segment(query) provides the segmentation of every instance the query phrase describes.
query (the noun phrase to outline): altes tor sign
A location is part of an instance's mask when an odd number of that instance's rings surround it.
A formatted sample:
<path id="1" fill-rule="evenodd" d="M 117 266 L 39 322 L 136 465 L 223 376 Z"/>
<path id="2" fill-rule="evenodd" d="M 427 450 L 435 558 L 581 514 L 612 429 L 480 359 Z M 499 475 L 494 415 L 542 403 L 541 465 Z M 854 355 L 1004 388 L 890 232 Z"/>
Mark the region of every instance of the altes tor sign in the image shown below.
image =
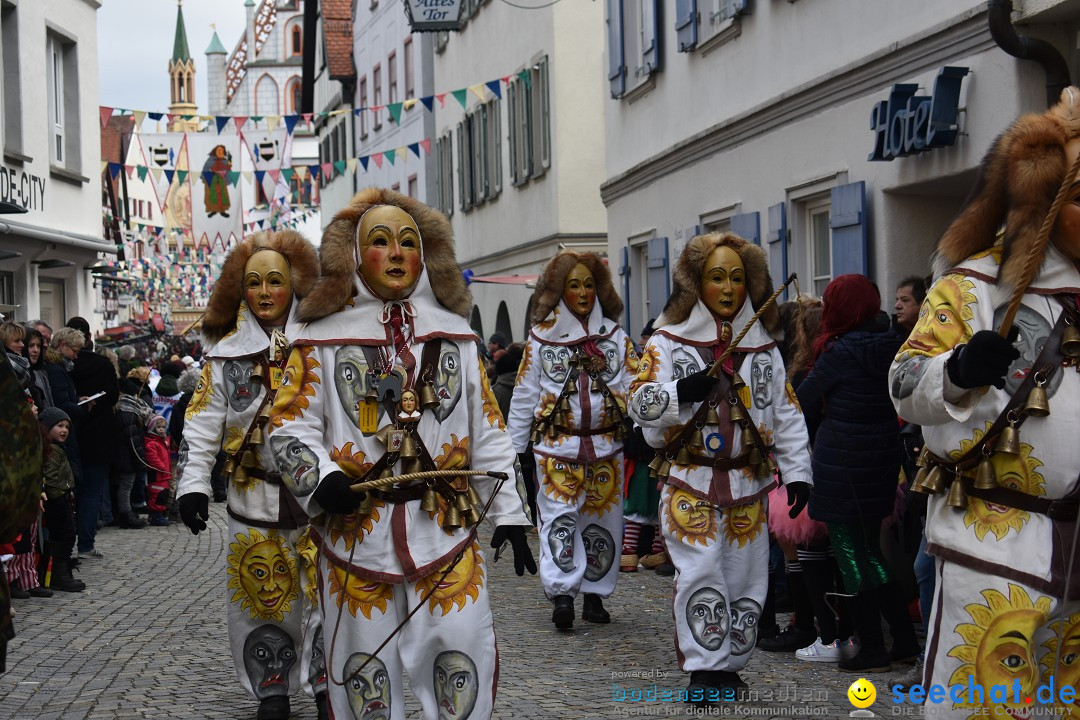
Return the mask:
<path id="1" fill-rule="evenodd" d="M 940 70 L 935 81 L 932 96 L 916 95 L 919 88 L 916 84 L 895 84 L 887 100 L 877 103 L 871 114 L 871 128 L 875 134 L 875 149 L 868 157 L 868 161 L 890 161 L 897 157 L 910 155 L 953 144 L 958 132 L 958 105 L 962 79 L 969 71 L 967 67 L 946 67 Z"/>
<path id="2" fill-rule="evenodd" d="M 461 25 L 461 16 L 464 0 L 404 0 L 406 12 L 413 31 L 421 32 L 430 31 L 459 30 Z"/>

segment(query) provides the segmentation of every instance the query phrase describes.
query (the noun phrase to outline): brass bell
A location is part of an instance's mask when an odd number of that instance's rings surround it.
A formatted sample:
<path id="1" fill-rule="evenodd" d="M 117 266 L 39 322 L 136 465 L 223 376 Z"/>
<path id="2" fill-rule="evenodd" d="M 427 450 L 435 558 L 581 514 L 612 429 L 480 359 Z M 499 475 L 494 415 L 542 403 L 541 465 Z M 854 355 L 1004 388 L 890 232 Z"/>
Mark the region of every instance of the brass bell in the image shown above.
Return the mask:
<path id="1" fill-rule="evenodd" d="M 691 464 L 690 454 L 685 445 L 682 445 L 676 453 L 675 463 L 680 465 L 687 466 Z"/>
<path id="2" fill-rule="evenodd" d="M 460 514 L 457 508 L 453 505 L 449 505 L 443 517 L 442 526 L 444 530 L 454 530 L 462 527 L 462 523 Z"/>
<path id="3" fill-rule="evenodd" d="M 716 404 L 710 402 L 709 407 L 706 415 L 705 424 L 712 426 L 718 426 L 720 423 L 720 418 L 718 413 Z"/>
<path id="4" fill-rule="evenodd" d="M 670 470 L 672 463 L 666 459 L 664 459 L 658 471 L 657 472 L 657 476 L 661 478 L 665 478 L 669 476 Z"/>
<path id="5" fill-rule="evenodd" d="M 695 454 L 702 455 L 705 453 L 704 438 L 700 428 L 696 428 L 694 432 L 691 435 L 688 445 L 691 452 Z"/>
<path id="6" fill-rule="evenodd" d="M 565 385 L 564 391 L 566 395 L 578 393 L 578 390 L 576 382 L 570 382 Z"/>
<path id="7" fill-rule="evenodd" d="M 403 458 L 401 461 L 402 474 L 410 474 L 422 471 L 422 461 L 417 457 L 413 458 Z"/>
<path id="8" fill-rule="evenodd" d="M 661 455 L 655 455 L 648 465 L 650 472 L 650 477 L 656 478 L 663 464 L 664 460 Z"/>
<path id="9" fill-rule="evenodd" d="M 751 445 L 748 452 L 748 463 L 753 467 L 760 466 L 764 461 L 760 449 L 755 445 Z"/>
<path id="10" fill-rule="evenodd" d="M 994 452 L 1015 456 L 1020 454 L 1019 432 L 1015 427 L 1012 421 L 1009 425 L 1002 430 L 994 446 Z"/>
<path id="11" fill-rule="evenodd" d="M 732 390 L 737 391 L 747 386 L 746 384 L 737 371 L 734 372 L 732 377 L 731 386 Z"/>
<path id="12" fill-rule="evenodd" d="M 467 488 L 467 495 L 470 503 L 475 507 L 482 507 L 484 503 L 482 501 L 478 493 L 470 482 Z"/>
<path id="13" fill-rule="evenodd" d="M 394 477 L 394 473 L 392 469 L 388 466 L 381 471 L 377 479 L 386 479 Z"/>
<path id="14" fill-rule="evenodd" d="M 555 426 L 555 422 L 548 422 L 546 429 L 546 434 L 549 439 L 554 439 L 558 437 L 558 432 Z"/>
<path id="15" fill-rule="evenodd" d="M 412 432 L 406 432 L 403 438 L 399 454 L 400 458 L 415 458 L 418 454 L 417 446 Z"/>
<path id="16" fill-rule="evenodd" d="M 916 474 L 911 486 L 912 490 L 919 493 L 927 494 L 927 490 L 925 488 L 925 481 L 930 471 L 928 467 L 922 465 Z"/>
<path id="17" fill-rule="evenodd" d="M 460 513 L 464 513 L 472 507 L 468 497 L 466 493 L 457 493 L 455 497 L 454 505 Z"/>
<path id="18" fill-rule="evenodd" d="M 926 468 L 928 465 L 928 461 L 930 456 L 930 452 L 928 448 L 924 448 L 918 457 L 916 462 L 916 466 L 920 468 Z"/>
<path id="19" fill-rule="evenodd" d="M 930 494 L 939 494 L 944 490 L 945 484 L 945 472 L 941 466 L 935 466 L 929 471 L 922 484 L 923 492 Z"/>
<path id="20" fill-rule="evenodd" d="M 368 389 L 365 394 L 365 400 L 371 402 L 379 402 L 379 395 L 374 383 L 373 382 L 369 384 Z"/>
<path id="21" fill-rule="evenodd" d="M 568 397 L 564 395 L 559 400 L 558 404 L 558 408 L 559 412 L 564 413 L 571 412 L 571 407 L 570 402 Z"/>
<path id="22" fill-rule="evenodd" d="M 1041 381 L 1037 378 L 1036 383 L 1029 393 L 1023 411 L 1028 415 L 1034 417 L 1047 417 L 1050 413 L 1047 394 L 1045 390 L 1045 381 Z"/>
<path id="23" fill-rule="evenodd" d="M 368 515 L 374 510 L 374 497 L 372 493 L 365 490 L 362 494 L 363 496 L 360 503 L 357 507 L 355 512 L 362 515 Z"/>
<path id="24" fill-rule="evenodd" d="M 480 519 L 480 514 L 474 506 L 462 513 L 462 518 L 464 522 L 465 526 L 472 526 L 477 524 Z"/>
<path id="25" fill-rule="evenodd" d="M 430 383 L 423 383 L 419 391 L 419 399 L 421 408 L 428 410 L 438 407 L 440 403 Z"/>
<path id="26" fill-rule="evenodd" d="M 261 363 L 259 363 L 254 365 L 250 374 L 250 378 L 252 381 L 257 380 L 261 380 L 264 375 L 263 367 Z"/>
<path id="27" fill-rule="evenodd" d="M 609 393 L 604 396 L 604 406 L 606 410 L 610 411 L 615 408 L 618 408 L 618 404 L 615 398 L 612 394 Z"/>
<path id="28" fill-rule="evenodd" d="M 779 474 L 779 467 L 775 461 L 772 455 L 765 455 L 765 464 L 768 471 L 769 475 L 775 476 Z"/>
<path id="29" fill-rule="evenodd" d="M 257 460 L 255 454 L 252 450 L 248 449 L 243 453 L 240 465 L 245 468 L 252 468 L 257 466 Z"/>
<path id="30" fill-rule="evenodd" d="M 531 444 L 536 445 L 540 444 L 543 436 L 539 428 L 534 425 L 530 436 L 530 440 Z"/>
<path id="31" fill-rule="evenodd" d="M 747 421 L 748 417 L 740 404 L 736 403 L 731 404 L 730 417 L 731 422 L 740 425 Z"/>
<path id="32" fill-rule="evenodd" d="M 1064 330 L 1062 335 L 1061 348 L 1062 354 L 1070 358 L 1075 358 L 1080 356 L 1080 331 L 1074 323 L 1069 323 Z"/>
<path id="33" fill-rule="evenodd" d="M 979 490 L 987 490 L 995 488 L 998 486 L 996 475 L 993 465 L 989 456 L 984 456 L 983 460 L 979 463 L 973 487 Z"/>
<path id="34" fill-rule="evenodd" d="M 425 489 L 422 495 L 420 509 L 425 512 L 437 512 L 439 508 L 437 498 L 437 493 L 432 485 L 428 485 Z"/>
<path id="35" fill-rule="evenodd" d="M 591 379 L 590 388 L 591 393 L 603 393 L 604 387 L 599 377 L 594 375 Z"/>
<path id="36" fill-rule="evenodd" d="M 952 483 L 948 493 L 946 502 L 950 507 L 959 508 L 966 508 L 968 504 L 967 494 L 964 488 L 962 477 L 957 476 Z"/>
<path id="37" fill-rule="evenodd" d="M 264 422 L 270 419 L 271 411 L 271 405 L 265 403 L 259 412 L 257 416 L 260 420 Z"/>
<path id="38" fill-rule="evenodd" d="M 252 432 L 249 442 L 250 445 L 256 446 L 260 446 L 264 445 L 264 435 L 261 427 L 256 426 Z"/>
<path id="39" fill-rule="evenodd" d="M 235 456 L 229 455 L 226 460 L 223 467 L 223 473 L 227 476 L 231 476 L 236 469 L 236 465 Z"/>

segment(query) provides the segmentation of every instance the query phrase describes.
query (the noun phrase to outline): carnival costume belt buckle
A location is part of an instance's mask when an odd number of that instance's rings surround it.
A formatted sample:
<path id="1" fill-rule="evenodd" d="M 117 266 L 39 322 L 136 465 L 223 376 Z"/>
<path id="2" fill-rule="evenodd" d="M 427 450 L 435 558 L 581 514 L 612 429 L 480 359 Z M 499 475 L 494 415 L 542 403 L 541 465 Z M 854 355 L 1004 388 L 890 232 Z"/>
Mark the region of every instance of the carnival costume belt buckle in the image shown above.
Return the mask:
<path id="1" fill-rule="evenodd" d="M 1050 502 L 1045 515 L 1052 520 L 1064 522 L 1076 522 L 1080 509 L 1080 500 L 1055 500 Z"/>

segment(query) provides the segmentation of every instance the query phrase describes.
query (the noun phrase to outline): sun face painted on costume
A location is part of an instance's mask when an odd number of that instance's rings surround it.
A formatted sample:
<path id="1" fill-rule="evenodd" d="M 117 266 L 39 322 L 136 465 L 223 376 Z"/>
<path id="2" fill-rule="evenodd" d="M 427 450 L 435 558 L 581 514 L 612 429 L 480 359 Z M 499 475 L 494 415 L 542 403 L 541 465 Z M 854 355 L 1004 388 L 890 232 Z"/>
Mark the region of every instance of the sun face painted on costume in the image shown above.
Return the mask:
<path id="1" fill-rule="evenodd" d="M 1044 477 L 1036 470 L 1044 464 L 1032 455 L 1033 446 L 1020 442 L 1020 455 L 1012 456 L 1002 453 L 993 453 L 990 457 L 999 486 L 1017 490 L 1029 495 L 1040 496 L 1044 494 Z M 971 496 L 964 518 L 965 527 L 973 528 L 976 537 L 981 543 L 989 531 L 997 540 L 1001 540 L 1012 530 L 1021 532 L 1030 519 L 1030 514 L 1026 511 L 985 501 Z M 975 445 L 979 444 L 992 423 L 987 421 L 984 431 L 976 429 L 971 440 L 962 440 L 958 450 L 949 454 L 956 459 Z"/>
<path id="2" fill-rule="evenodd" d="M 974 318 L 973 307 L 977 302 L 974 292 L 974 283 L 962 275 L 952 274 L 943 277 L 930 289 L 920 311 L 919 318 L 908 339 L 902 346 L 898 354 L 898 359 L 905 359 L 915 355 L 936 356 L 968 340 L 973 334 L 970 322 Z"/>
<path id="3" fill-rule="evenodd" d="M 480 590 L 484 585 L 483 559 L 479 552 L 479 544 L 475 542 L 470 546 L 465 548 L 460 561 L 439 581 L 446 569 L 446 565 L 416 582 L 417 589 L 428 602 L 429 611 L 434 615 L 437 608 L 441 607 L 443 616 L 447 615 L 455 605 L 459 609 L 463 608 L 468 598 L 477 600 Z"/>
<path id="4" fill-rule="evenodd" d="M 504 419 L 496 398 L 491 388 L 487 374 L 487 372 L 478 356 L 479 375 L 481 383 L 481 393 L 484 411 L 487 420 L 489 425 L 501 429 L 505 429 Z"/>
<path id="5" fill-rule="evenodd" d="M 227 427 L 225 431 L 222 444 L 222 448 L 229 454 L 235 454 L 239 449 L 243 443 L 244 433 L 242 429 L 238 427 Z"/>
<path id="6" fill-rule="evenodd" d="M 1080 613 L 1075 613 L 1065 618 L 1063 631 L 1059 633 L 1062 623 L 1058 621 L 1051 624 L 1049 628 L 1053 635 L 1042 644 L 1048 651 L 1039 661 L 1045 670 L 1043 674 L 1044 678 L 1053 676 L 1057 687 L 1069 686 L 1074 688 L 1080 685 Z M 1060 695 L 1055 693 L 1054 697 L 1056 706 L 1063 709 L 1066 714 L 1071 716 L 1080 714 L 1080 697 L 1071 703 L 1060 703 Z M 1060 647 L 1058 637 L 1060 633 L 1061 638 Z M 1058 661 L 1059 646 L 1061 655 Z"/>
<path id="7" fill-rule="evenodd" d="M 571 504 L 575 503 L 582 487 L 585 471 L 584 466 L 580 463 L 553 457 L 541 457 L 541 465 L 543 469 L 543 492 L 554 499 Z"/>
<path id="8" fill-rule="evenodd" d="M 515 385 L 520 384 L 527 374 L 532 362 L 532 342 L 525 342 L 523 348 L 523 353 L 515 379 Z"/>
<path id="9" fill-rule="evenodd" d="M 665 490 L 663 506 L 667 526 L 677 540 L 692 545 L 697 544 L 706 545 L 717 537 L 717 525 L 712 506 L 706 501 L 695 497 L 684 490 L 669 486 Z"/>
<path id="10" fill-rule="evenodd" d="M 338 464 L 342 471 L 352 479 L 358 479 L 364 476 L 374 464 L 365 462 L 366 454 L 358 448 L 354 453 L 354 444 L 350 441 L 340 448 L 332 447 L 330 454 L 330 459 Z"/>
<path id="11" fill-rule="evenodd" d="M 639 387 L 647 383 L 651 383 L 656 381 L 660 363 L 659 360 L 659 351 L 654 345 L 648 345 L 640 356 L 635 379 L 631 382 L 630 391 L 631 394 L 635 393 Z"/>
<path id="12" fill-rule="evenodd" d="M 235 535 L 236 542 L 230 544 L 227 573 L 230 577 L 228 588 L 235 591 L 229 602 L 241 601 L 241 611 L 250 610 L 252 619 L 282 621 L 285 614 L 291 612 L 291 603 L 298 597 L 299 581 L 297 564 L 283 538 L 272 530 L 264 537 L 257 529 L 249 528 L 250 534 L 239 533 Z"/>
<path id="13" fill-rule="evenodd" d="M 308 397 L 315 396 L 314 384 L 320 384 L 321 380 L 315 370 L 321 364 L 311 356 L 314 346 L 297 346 L 291 351 L 270 415 L 270 425 L 275 428 L 281 426 L 283 420 L 292 420 L 303 416 L 303 412 L 309 405 Z"/>
<path id="14" fill-rule="evenodd" d="M 987 604 L 973 603 L 964 606 L 973 623 L 959 623 L 954 630 L 964 641 L 949 651 L 948 656 L 960 660 L 962 664 L 953 672 L 948 684 L 968 685 L 969 681 L 986 689 L 983 705 L 975 706 L 962 702 L 957 707 L 979 707 L 982 711 L 971 714 L 970 719 L 987 716 L 1000 717 L 1011 715 L 1024 716 L 1031 707 L 1023 701 L 1032 695 L 1039 683 L 1039 667 L 1035 657 L 1036 646 L 1035 633 L 1046 621 L 1052 605 L 1050 597 L 1040 596 L 1033 602 L 1025 589 L 1018 585 L 1008 583 L 1009 597 L 992 588 L 980 592 Z M 1009 687 L 1008 703 L 993 702 L 988 689 L 996 684 Z M 1019 682 L 1019 703 L 1011 703 L 1013 682 Z"/>
<path id="15" fill-rule="evenodd" d="M 311 529 L 309 526 L 297 540 L 295 545 L 301 568 L 302 585 L 306 598 L 311 606 L 318 607 L 318 586 L 317 575 L 318 549 L 311 537 Z"/>
<path id="16" fill-rule="evenodd" d="M 372 510 L 369 514 L 352 513 L 347 515 L 329 514 L 328 526 L 330 539 L 332 544 L 343 542 L 346 551 L 352 551 L 355 544 L 361 542 L 366 534 L 370 532 L 381 517 L 380 509 L 385 508 L 385 502 L 376 498 Z"/>
<path id="17" fill-rule="evenodd" d="M 794 406 L 802 414 L 802 409 L 791 383 L 786 381 L 785 384 L 785 393 L 788 404 Z"/>
<path id="18" fill-rule="evenodd" d="M 214 396 L 212 377 L 212 371 L 213 363 L 207 361 L 202 369 L 194 392 L 185 411 L 185 420 L 190 420 L 200 413 L 207 407 Z"/>
<path id="19" fill-rule="evenodd" d="M 370 620 L 373 609 L 382 614 L 386 613 L 388 603 L 393 599 L 393 587 L 389 584 L 363 578 L 334 564 L 329 564 L 329 596 L 334 599 L 339 609 L 346 605 L 350 614 L 355 618 L 358 611 Z"/>
<path id="20" fill-rule="evenodd" d="M 468 466 L 470 458 L 469 442 L 470 438 L 466 436 L 459 439 L 457 435 L 451 433 L 451 439 L 449 443 L 443 443 L 441 447 L 441 454 L 434 459 L 437 468 L 441 470 L 464 468 Z"/>
<path id="21" fill-rule="evenodd" d="M 586 465 L 586 474 L 584 487 L 586 498 L 582 508 L 582 514 L 600 516 L 608 512 L 615 504 L 618 498 L 618 486 L 616 478 L 616 463 L 611 460 L 606 460 Z"/>
<path id="22" fill-rule="evenodd" d="M 739 547 L 744 547 L 761 533 L 765 520 L 762 501 L 758 500 L 750 504 L 731 506 L 724 511 L 722 520 L 725 539 L 731 544 L 738 543 Z"/>

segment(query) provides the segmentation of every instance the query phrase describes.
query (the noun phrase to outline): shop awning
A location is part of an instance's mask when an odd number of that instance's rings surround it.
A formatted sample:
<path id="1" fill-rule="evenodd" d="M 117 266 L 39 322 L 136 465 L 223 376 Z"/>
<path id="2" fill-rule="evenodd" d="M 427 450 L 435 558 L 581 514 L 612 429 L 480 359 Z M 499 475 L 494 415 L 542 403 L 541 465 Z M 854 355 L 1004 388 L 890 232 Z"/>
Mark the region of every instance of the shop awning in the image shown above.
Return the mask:
<path id="1" fill-rule="evenodd" d="M 124 324 L 114 327 L 105 329 L 104 334 L 110 337 L 117 337 L 129 334 L 140 332 L 138 328 L 130 324 Z"/>

